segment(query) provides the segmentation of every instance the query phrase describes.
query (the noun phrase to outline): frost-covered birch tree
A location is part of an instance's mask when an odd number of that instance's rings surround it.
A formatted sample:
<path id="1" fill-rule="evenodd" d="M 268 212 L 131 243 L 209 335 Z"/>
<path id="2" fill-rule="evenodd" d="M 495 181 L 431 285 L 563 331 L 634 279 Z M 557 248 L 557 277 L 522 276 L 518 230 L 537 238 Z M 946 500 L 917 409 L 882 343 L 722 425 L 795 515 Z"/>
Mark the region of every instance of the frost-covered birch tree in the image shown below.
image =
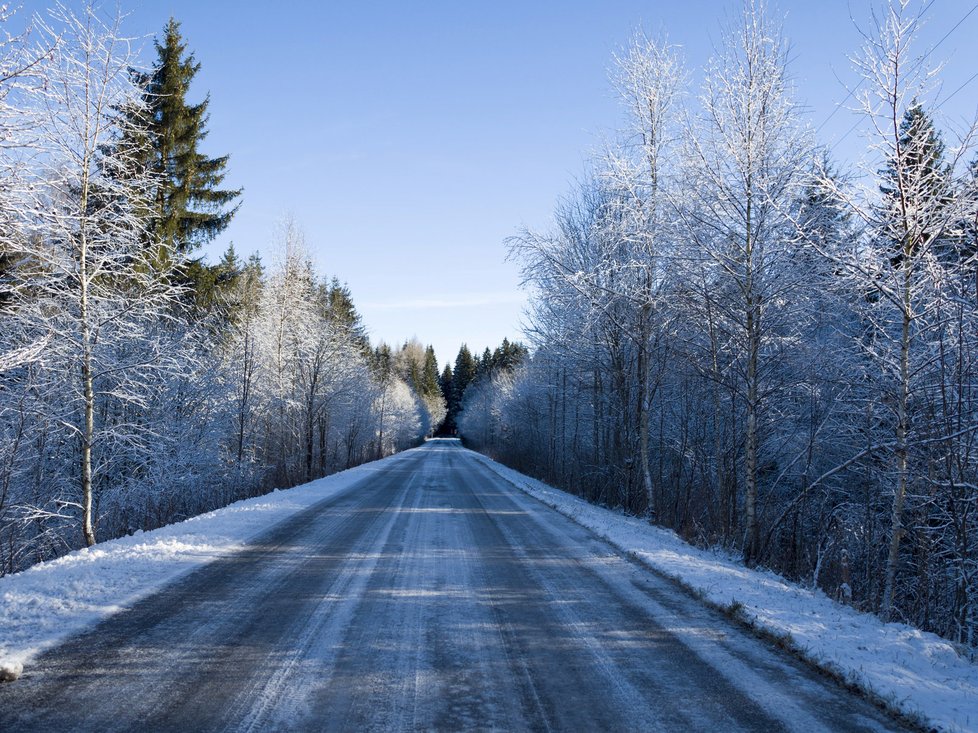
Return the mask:
<path id="1" fill-rule="evenodd" d="M 602 264 L 618 270 L 614 289 L 628 301 L 631 317 L 624 327 L 634 345 L 637 393 L 635 397 L 639 461 L 648 513 L 653 514 L 657 505 L 650 464 L 650 410 L 665 364 L 664 352 L 669 319 L 666 297 L 670 269 L 668 264 L 675 242 L 671 235 L 676 219 L 669 198 L 669 176 L 675 174 L 672 155 L 679 136 L 676 121 L 679 99 L 685 79 L 677 49 L 663 40 L 653 40 L 641 33 L 635 35 L 627 52 L 616 58 L 616 73 L 613 80 L 628 113 L 623 142 L 605 155 L 606 173 L 618 193 L 614 200 L 622 209 L 613 219 L 619 231 L 610 234 L 624 240 L 625 250 L 620 260 Z"/>
<path id="2" fill-rule="evenodd" d="M 142 406 L 158 386 L 161 374 L 174 366 L 169 362 L 167 325 L 177 292 L 169 275 L 146 262 L 140 238 L 144 227 L 137 213 L 151 181 L 133 170 L 133 161 L 113 148 L 124 123 L 116 111 L 138 103 L 138 92 L 129 81 L 128 69 L 136 63 L 129 41 L 121 35 L 119 16 L 106 18 L 95 6 L 88 5 L 78 14 L 59 6 L 40 27 L 46 43 L 55 47 L 43 67 L 45 83 L 33 92 L 36 155 L 33 161 L 33 180 L 20 204 L 25 218 L 25 253 L 32 263 L 31 306 L 19 312 L 50 337 L 37 387 L 47 396 L 47 408 L 57 431 L 65 430 L 78 444 L 77 464 L 71 474 L 76 489 L 56 503 L 55 513 L 72 506 L 80 511 L 83 538 L 88 545 L 96 543 L 95 506 L 101 475 L 110 469 L 113 448 L 139 444 L 148 450 L 154 428 L 129 419 L 123 411 L 112 417 L 96 408 L 103 399 L 122 406 Z"/>
<path id="3" fill-rule="evenodd" d="M 787 48 L 779 24 L 773 21 L 762 2 L 746 2 L 739 24 L 727 29 L 719 54 L 711 61 L 701 102 L 703 111 L 694 119 L 687 137 L 686 204 L 681 207 L 693 259 L 705 272 L 707 305 L 719 319 L 726 352 L 723 373 L 741 402 L 744 416 L 743 519 L 745 557 L 750 563 L 759 559 L 761 538 L 758 511 L 759 466 L 769 403 L 774 398 L 776 361 L 790 332 L 788 305 L 795 299 L 799 278 L 785 266 L 795 245 L 786 212 L 800 196 L 804 167 L 810 151 L 791 92 L 787 71 Z"/>
<path id="4" fill-rule="evenodd" d="M 670 151 L 675 147 L 677 103 L 684 77 L 676 48 L 638 32 L 616 61 L 612 77 L 626 113 L 620 140 L 609 147 L 558 210 L 554 230 L 546 233 L 526 231 L 508 241 L 512 255 L 522 261 L 525 279 L 548 295 L 535 304 L 535 328 L 551 347 L 561 343 L 571 352 L 581 353 L 581 335 L 595 342 L 609 368 L 617 426 L 610 428 L 617 446 L 612 453 L 638 453 L 637 473 L 643 509 L 653 516 L 657 501 L 650 463 L 650 411 L 665 364 L 666 334 L 669 318 L 665 295 L 668 278 L 667 258 L 674 243 L 669 234 L 672 213 L 666 191 L 671 170 Z M 561 426 L 568 412 L 568 371 L 563 369 L 552 386 L 552 401 L 560 403 Z M 630 486 L 632 470 L 628 466 L 624 482 Z M 628 488 L 626 503 L 634 504 Z"/>

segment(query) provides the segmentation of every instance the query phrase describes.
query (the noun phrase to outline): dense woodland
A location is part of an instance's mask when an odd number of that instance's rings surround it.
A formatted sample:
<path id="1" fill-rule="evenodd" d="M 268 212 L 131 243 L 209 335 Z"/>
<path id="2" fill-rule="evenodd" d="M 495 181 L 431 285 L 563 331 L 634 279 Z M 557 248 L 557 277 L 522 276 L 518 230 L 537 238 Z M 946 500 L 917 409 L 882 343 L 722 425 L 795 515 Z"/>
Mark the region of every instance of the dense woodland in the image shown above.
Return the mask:
<path id="1" fill-rule="evenodd" d="M 62 7 L 33 21 L 29 35 L 7 35 L 0 51 L 0 443 L 0 575 L 83 545 L 171 522 L 252 495 L 306 481 L 414 445 L 440 425 L 446 413 L 434 351 L 413 341 L 396 348 L 371 346 L 347 287 L 313 269 L 299 224 L 287 219 L 278 226 L 272 261 L 237 257 L 232 245 L 218 264 L 209 266 L 196 252 L 226 229 L 243 193 L 223 186 L 229 157 L 208 157 L 199 146 L 206 135 L 208 96 L 191 85 L 199 66 L 174 20 L 163 30 L 149 68 L 141 68 L 115 20 L 94 8 L 76 15 Z M 3 14 L 0 32 L 14 19 Z"/>
<path id="2" fill-rule="evenodd" d="M 940 123 L 941 106 L 961 89 L 941 91 L 937 57 L 913 41 L 923 23 L 912 4 L 894 1 L 877 13 L 854 57 L 861 79 L 847 99 L 867 143 L 865 167 L 851 167 L 818 142 L 796 98 L 787 69 L 788 48 L 774 13 L 751 1 L 727 28 L 699 88 L 692 88 L 676 46 L 641 34 L 614 62 L 614 83 L 626 112 L 623 129 L 558 205 L 550 231 L 522 231 L 508 243 L 533 296 L 530 329 L 533 355 L 514 368 L 499 368 L 466 392 L 458 426 L 466 442 L 507 463 L 591 500 L 641 515 L 702 545 L 719 546 L 887 619 L 905 621 L 968 645 L 978 644 L 978 169 L 974 125 Z"/>

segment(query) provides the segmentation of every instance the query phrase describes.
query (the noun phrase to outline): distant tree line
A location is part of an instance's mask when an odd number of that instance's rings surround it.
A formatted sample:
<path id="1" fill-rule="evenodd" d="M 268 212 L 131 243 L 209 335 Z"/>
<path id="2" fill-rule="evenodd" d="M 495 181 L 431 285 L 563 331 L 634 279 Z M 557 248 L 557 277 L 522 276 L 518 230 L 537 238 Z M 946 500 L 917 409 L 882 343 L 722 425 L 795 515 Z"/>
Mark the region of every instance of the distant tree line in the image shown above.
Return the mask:
<path id="1" fill-rule="evenodd" d="M 155 527 L 278 487 L 288 487 L 413 445 L 438 427 L 445 414 L 434 351 L 412 341 L 399 348 L 372 347 L 348 289 L 336 279 L 321 277 L 311 264 L 299 225 L 287 219 L 276 234 L 277 255 L 269 266 L 254 255 L 242 261 L 231 246 L 217 265 L 194 256 L 198 249 L 225 230 L 240 204 L 242 191 L 224 185 L 229 157 L 204 154 L 209 97 L 191 104 L 187 94 L 199 66 L 172 19 L 155 45 L 156 58 L 149 69 L 141 69 L 115 19 L 91 5 L 76 13 L 60 5 L 46 16 L 33 18 L 30 34 L 12 34 L 13 15 L 0 11 L 0 181 L 0 576 L 95 541 Z"/>
<path id="2" fill-rule="evenodd" d="M 551 231 L 522 231 L 509 242 L 532 289 L 531 357 L 467 391 L 461 414 L 453 416 L 465 440 L 501 460 L 598 503 L 625 508 L 702 545 L 718 545 L 888 620 L 901 620 L 967 644 L 978 645 L 978 164 L 974 124 L 952 136 L 938 128 L 938 75 L 909 47 L 922 21 L 904 2 L 891 2 L 878 13 L 855 63 L 863 78 L 852 94 L 868 133 L 870 165 L 858 175 L 844 172 L 807 129 L 787 72 L 787 48 L 780 27 L 759 3 L 747 1 L 743 14 L 727 28 L 698 94 L 689 93 L 677 48 L 640 34 L 615 61 L 614 82 L 624 104 L 627 122 L 616 143 L 588 164 L 588 173 L 559 204 Z"/>
<path id="3" fill-rule="evenodd" d="M 459 433 L 459 420 L 463 409 L 473 397 L 476 391 L 483 389 L 490 383 L 494 375 L 510 371 L 523 362 L 528 354 L 528 349 L 523 344 L 511 342 L 505 337 L 501 344 L 491 351 L 487 346 L 480 357 L 474 357 L 466 344 L 462 345 L 454 363 L 454 369 L 447 363 L 439 379 L 439 385 L 447 408 L 446 415 L 438 434 L 444 436 L 453 436 Z M 469 414 L 475 412 L 470 409 Z"/>

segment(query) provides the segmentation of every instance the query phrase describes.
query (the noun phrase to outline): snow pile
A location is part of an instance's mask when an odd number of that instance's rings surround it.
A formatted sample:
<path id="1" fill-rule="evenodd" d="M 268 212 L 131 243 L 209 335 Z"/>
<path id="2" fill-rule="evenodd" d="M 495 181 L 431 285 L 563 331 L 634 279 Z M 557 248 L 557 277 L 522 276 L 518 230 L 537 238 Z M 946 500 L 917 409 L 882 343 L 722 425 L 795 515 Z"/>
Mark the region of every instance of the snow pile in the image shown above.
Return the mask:
<path id="1" fill-rule="evenodd" d="M 177 578 L 219 557 L 235 552 L 272 526 L 322 500 L 339 495 L 392 461 L 399 461 L 413 451 L 406 452 L 320 479 L 296 488 L 237 502 L 232 505 L 156 530 L 109 541 L 34 566 L 23 572 L 0 578 L 0 681 L 15 680 L 36 655 L 117 611 L 122 610 Z"/>
<path id="2" fill-rule="evenodd" d="M 0 682 L 16 681 L 19 678 L 23 671 L 23 665 L 17 661 L 0 662 Z"/>
<path id="3" fill-rule="evenodd" d="M 696 548 L 682 541 L 675 533 L 591 504 L 479 455 L 483 463 L 510 483 L 592 531 L 622 551 L 659 572 L 673 578 L 719 608 L 736 611 L 737 616 L 755 628 L 780 638 L 810 661 L 874 695 L 899 711 L 926 719 L 933 725 L 950 731 L 978 731 L 978 667 L 959 654 L 949 641 L 903 624 L 883 623 L 878 617 L 838 604 L 817 590 L 806 589 L 768 571 L 749 569 L 724 554 Z"/>

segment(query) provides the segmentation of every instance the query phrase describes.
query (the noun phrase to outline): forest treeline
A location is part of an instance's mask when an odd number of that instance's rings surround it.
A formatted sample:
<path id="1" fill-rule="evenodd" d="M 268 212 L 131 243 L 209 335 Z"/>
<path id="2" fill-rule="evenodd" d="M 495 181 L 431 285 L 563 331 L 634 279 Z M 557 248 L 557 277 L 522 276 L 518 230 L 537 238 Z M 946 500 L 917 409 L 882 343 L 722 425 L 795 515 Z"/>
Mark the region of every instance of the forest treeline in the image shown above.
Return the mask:
<path id="1" fill-rule="evenodd" d="M 508 242 L 532 295 L 530 332 L 532 356 L 468 389 L 457 425 L 466 442 L 517 468 L 592 500 L 646 517 L 701 545 L 721 546 L 888 620 L 903 620 L 965 644 L 978 645 L 978 168 L 974 125 L 940 125 L 940 76 L 928 51 L 912 44 L 924 22 L 912 3 L 893 1 L 878 11 L 854 60 L 861 79 L 848 96 L 867 140 L 866 166 L 851 170 L 817 141 L 792 87 L 781 26 L 761 2 L 748 2 L 726 29 L 699 89 L 691 89 L 677 47 L 641 34 L 614 61 L 614 85 L 623 102 L 625 126 L 558 205 L 552 230 L 520 232 Z"/>
<path id="2" fill-rule="evenodd" d="M 0 576 L 95 541 L 161 525 L 279 487 L 288 487 L 413 445 L 438 428 L 446 413 L 434 351 L 412 340 L 400 347 L 372 346 L 346 286 L 315 271 L 300 226 L 290 218 L 279 224 L 269 264 L 255 255 L 242 261 L 231 246 L 214 266 L 195 256 L 198 249 L 224 231 L 238 207 L 243 192 L 223 186 L 229 157 L 207 157 L 199 147 L 207 132 L 208 96 L 194 104 L 187 98 L 199 66 L 174 20 L 163 30 L 150 68 L 141 67 L 116 19 L 91 6 L 77 14 L 60 5 L 48 15 L 33 18 L 29 35 L 5 32 L 0 52 L 0 421 Z M 0 29 L 10 29 L 15 18 L 3 10 Z"/>

